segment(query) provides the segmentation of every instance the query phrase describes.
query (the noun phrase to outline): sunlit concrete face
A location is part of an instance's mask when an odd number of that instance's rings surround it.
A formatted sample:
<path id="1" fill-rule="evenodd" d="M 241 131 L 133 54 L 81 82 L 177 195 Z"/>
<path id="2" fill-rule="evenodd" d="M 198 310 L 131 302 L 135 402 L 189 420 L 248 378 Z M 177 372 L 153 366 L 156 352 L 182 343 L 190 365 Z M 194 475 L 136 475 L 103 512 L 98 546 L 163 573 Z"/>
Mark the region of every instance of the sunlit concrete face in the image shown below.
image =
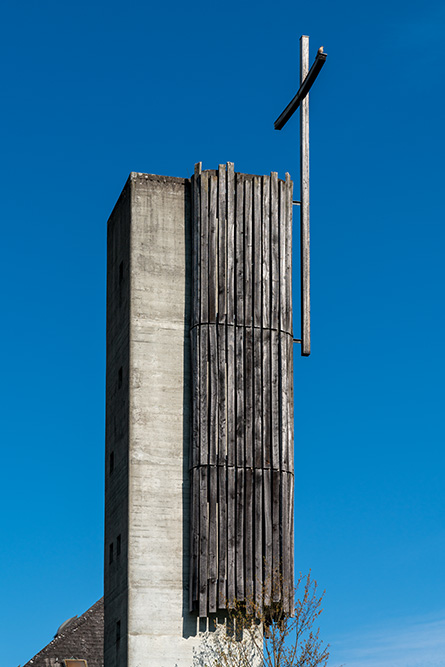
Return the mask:
<path id="1" fill-rule="evenodd" d="M 157 667 L 192 666 L 195 647 L 199 645 L 196 615 L 188 612 L 188 530 L 189 486 L 188 479 L 190 388 L 189 314 L 190 304 L 189 182 L 185 179 L 167 178 L 133 173 L 110 219 L 108 248 L 107 419 L 107 482 L 105 566 L 105 667 Z M 115 555 L 109 563 L 110 543 L 116 543 L 119 534 L 121 543 L 120 563 Z M 110 474 L 110 457 L 113 452 L 114 468 Z M 120 420 L 117 426 L 113 414 Z"/>

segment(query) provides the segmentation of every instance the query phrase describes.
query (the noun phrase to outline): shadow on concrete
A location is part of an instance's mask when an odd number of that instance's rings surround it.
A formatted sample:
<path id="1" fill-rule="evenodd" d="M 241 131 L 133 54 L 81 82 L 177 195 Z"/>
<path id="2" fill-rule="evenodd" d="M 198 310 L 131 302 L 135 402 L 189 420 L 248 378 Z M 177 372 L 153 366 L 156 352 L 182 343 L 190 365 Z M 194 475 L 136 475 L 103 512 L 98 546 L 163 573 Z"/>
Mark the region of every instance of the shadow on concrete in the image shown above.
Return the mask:
<path id="1" fill-rule="evenodd" d="M 189 555 L 190 533 L 190 489 L 189 464 L 191 433 L 191 411 L 192 407 L 191 394 L 191 352 L 190 333 L 192 298 L 192 245 L 191 184 L 190 180 L 186 182 L 184 203 L 185 267 L 185 291 L 183 365 L 183 479 L 182 493 L 183 513 L 183 560 L 182 564 L 183 582 L 182 616 L 183 622 L 182 637 L 187 638 L 198 635 L 198 619 L 196 611 L 189 612 L 189 582 L 190 560 Z"/>

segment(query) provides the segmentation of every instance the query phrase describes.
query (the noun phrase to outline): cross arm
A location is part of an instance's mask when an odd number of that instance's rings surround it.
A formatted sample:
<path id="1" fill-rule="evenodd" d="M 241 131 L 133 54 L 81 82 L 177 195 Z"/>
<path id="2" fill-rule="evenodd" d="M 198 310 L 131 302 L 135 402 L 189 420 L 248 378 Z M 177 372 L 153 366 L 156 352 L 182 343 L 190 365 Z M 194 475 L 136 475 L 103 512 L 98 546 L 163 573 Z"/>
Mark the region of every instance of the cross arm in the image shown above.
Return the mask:
<path id="1" fill-rule="evenodd" d="M 302 101 L 309 92 L 327 58 L 327 54 L 320 50 L 319 51 L 311 68 L 296 94 L 275 122 L 273 127 L 277 130 L 281 130 L 297 109 Z"/>

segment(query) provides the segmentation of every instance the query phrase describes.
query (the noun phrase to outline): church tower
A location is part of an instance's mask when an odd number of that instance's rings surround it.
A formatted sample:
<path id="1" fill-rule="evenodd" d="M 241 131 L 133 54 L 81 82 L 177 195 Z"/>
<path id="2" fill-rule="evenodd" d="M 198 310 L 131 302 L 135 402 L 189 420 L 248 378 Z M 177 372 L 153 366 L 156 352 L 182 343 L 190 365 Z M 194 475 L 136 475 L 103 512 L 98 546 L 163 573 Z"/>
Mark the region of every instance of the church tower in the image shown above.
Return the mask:
<path id="1" fill-rule="evenodd" d="M 238 174 L 231 163 L 203 172 L 199 164 L 190 180 L 132 172 L 108 221 L 105 549 L 105 667 L 191 667 L 199 652 L 200 631 L 234 599 L 262 599 L 265 605 L 276 604 L 291 612 L 293 583 L 293 387 L 291 267 L 292 181 L 276 177 Z"/>

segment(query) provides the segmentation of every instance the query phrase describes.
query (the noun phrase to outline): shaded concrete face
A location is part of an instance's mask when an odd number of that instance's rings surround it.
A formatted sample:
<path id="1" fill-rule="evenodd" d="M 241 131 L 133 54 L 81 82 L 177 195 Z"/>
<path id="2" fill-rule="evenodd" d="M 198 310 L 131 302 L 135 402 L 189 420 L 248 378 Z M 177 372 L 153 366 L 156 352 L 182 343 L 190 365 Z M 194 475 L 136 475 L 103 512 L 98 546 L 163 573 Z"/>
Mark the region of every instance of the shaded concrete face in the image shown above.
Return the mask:
<path id="1" fill-rule="evenodd" d="M 167 667 L 192 665 L 194 648 L 198 645 L 196 616 L 188 612 L 188 564 L 189 486 L 188 477 L 190 394 L 190 352 L 189 348 L 190 306 L 190 185 L 187 180 L 132 173 L 110 218 L 108 228 L 106 480 L 105 538 L 105 667 Z"/>

